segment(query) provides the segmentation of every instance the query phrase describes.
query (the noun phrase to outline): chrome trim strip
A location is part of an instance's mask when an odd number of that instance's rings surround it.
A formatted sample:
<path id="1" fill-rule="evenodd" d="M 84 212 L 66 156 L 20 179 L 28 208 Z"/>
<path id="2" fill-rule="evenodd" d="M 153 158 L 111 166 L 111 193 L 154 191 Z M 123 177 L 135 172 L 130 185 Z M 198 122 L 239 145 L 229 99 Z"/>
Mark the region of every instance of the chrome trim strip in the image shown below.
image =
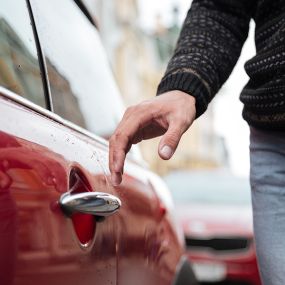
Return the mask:
<path id="1" fill-rule="evenodd" d="M 37 113 L 42 115 L 54 121 L 75 131 L 97 142 L 103 146 L 107 148 L 109 147 L 109 142 L 105 139 L 69 121 L 64 119 L 58 115 L 44 108 L 13 92 L 9 90 L 2 86 L 0 86 L 0 96 L 15 102 L 36 112 Z M 127 155 L 129 161 L 142 167 L 148 168 L 148 164 L 141 158 L 131 152 Z"/>
<path id="2" fill-rule="evenodd" d="M 86 130 L 74 124 L 69 121 L 64 119 L 58 115 L 40 106 L 39 106 L 32 102 L 3 87 L 4 86 L 0 86 L 0 96 L 1 96 L 15 102 L 32 110 L 56 122 L 69 128 L 90 138 L 94 140 L 107 147 L 109 145 L 108 141 L 98 136 L 93 133 Z"/>

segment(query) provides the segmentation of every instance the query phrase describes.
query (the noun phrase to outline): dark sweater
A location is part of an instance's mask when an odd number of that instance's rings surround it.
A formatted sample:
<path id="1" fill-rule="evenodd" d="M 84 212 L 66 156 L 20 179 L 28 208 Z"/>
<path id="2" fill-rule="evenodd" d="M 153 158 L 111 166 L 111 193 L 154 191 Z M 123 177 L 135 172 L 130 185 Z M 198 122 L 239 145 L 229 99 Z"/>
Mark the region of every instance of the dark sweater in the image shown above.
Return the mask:
<path id="1" fill-rule="evenodd" d="M 285 0 L 194 0 L 185 20 L 174 54 L 169 63 L 165 74 L 158 88 L 158 94 L 173 90 L 180 90 L 192 95 L 196 98 L 196 109 L 198 118 L 206 109 L 208 104 L 229 76 L 240 54 L 243 44 L 247 37 L 250 19 L 254 19 L 256 24 L 255 39 L 257 55 L 245 64 L 245 68 L 250 80 L 244 88 L 240 98 L 244 105 L 243 116 L 250 125 L 260 128 L 280 130 L 285 131 L 285 5 Z"/>

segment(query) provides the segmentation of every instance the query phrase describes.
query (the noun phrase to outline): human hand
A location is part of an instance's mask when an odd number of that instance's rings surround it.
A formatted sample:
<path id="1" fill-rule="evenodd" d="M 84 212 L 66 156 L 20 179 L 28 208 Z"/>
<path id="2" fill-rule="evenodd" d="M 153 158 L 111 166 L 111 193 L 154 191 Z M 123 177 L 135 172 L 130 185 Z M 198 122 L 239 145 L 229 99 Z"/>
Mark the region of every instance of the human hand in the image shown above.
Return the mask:
<path id="1" fill-rule="evenodd" d="M 128 108 L 114 133 L 111 137 L 109 143 L 109 166 L 113 185 L 116 186 L 120 184 L 122 180 L 122 176 L 125 158 L 132 145 L 140 142 L 140 141 L 162 136 L 158 149 L 159 156 L 163 159 L 167 160 L 172 157 L 184 132 L 190 127 L 194 120 L 196 115 L 195 98 L 182 91 L 175 90 L 167 92 L 149 100 Z"/>

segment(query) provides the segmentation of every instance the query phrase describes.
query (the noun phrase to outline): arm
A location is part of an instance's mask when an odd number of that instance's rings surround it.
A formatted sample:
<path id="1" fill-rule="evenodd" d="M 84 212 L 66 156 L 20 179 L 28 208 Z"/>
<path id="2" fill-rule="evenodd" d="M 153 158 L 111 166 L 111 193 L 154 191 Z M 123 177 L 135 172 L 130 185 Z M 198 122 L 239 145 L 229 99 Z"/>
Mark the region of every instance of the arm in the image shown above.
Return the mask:
<path id="1" fill-rule="evenodd" d="M 196 117 L 200 116 L 206 109 L 208 104 L 229 76 L 239 57 L 244 42 L 248 35 L 249 23 L 255 9 L 255 0 L 194 0 L 185 20 L 174 54 L 169 63 L 165 74 L 158 88 L 158 95 L 171 90 L 179 90 L 190 94 L 196 98 Z"/>
<path id="2" fill-rule="evenodd" d="M 113 185 L 119 185 L 122 179 L 125 157 L 131 145 L 147 139 L 162 136 L 157 150 L 162 159 L 170 159 L 174 153 L 184 132 L 190 127 L 196 117 L 200 116 L 206 109 L 209 102 L 230 74 L 239 56 L 243 43 L 247 37 L 249 22 L 254 9 L 253 0 L 194 0 L 186 19 L 181 32 L 177 47 L 158 89 L 160 96 L 127 109 L 122 120 L 110 140 L 109 151 L 109 165 Z"/>

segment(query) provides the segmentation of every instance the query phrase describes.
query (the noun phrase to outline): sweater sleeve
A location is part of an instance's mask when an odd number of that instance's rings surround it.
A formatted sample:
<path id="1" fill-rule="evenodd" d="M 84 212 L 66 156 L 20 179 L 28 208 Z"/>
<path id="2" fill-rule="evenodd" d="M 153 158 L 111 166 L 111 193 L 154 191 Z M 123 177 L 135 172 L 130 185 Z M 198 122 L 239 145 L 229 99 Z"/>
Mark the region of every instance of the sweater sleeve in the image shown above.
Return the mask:
<path id="1" fill-rule="evenodd" d="M 229 76 L 239 57 L 244 42 L 247 38 L 250 20 L 253 15 L 255 8 L 255 0 L 193 0 L 191 7 L 184 22 L 177 44 L 174 54 L 169 63 L 166 71 L 158 87 L 157 95 L 173 90 L 180 90 L 192 95 L 196 98 L 196 117 L 199 117 L 207 108 L 208 104 Z"/>

